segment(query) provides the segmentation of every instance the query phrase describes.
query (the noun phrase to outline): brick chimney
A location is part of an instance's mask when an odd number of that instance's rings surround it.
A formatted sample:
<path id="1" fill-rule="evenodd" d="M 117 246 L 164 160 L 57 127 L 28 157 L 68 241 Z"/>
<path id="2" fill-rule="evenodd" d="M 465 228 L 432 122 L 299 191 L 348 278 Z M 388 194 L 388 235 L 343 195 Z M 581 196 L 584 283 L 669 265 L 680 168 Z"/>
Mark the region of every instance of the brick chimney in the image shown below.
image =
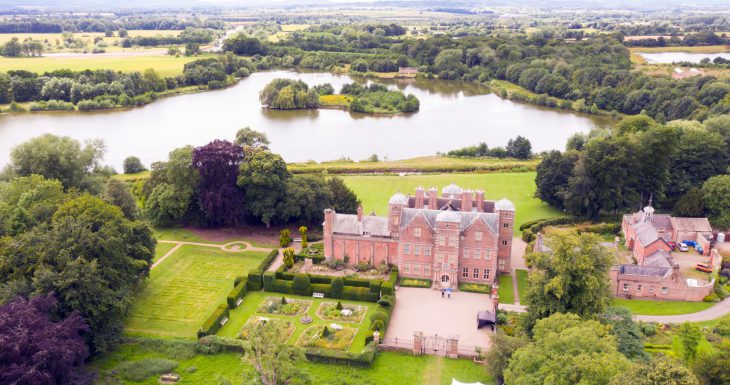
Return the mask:
<path id="1" fill-rule="evenodd" d="M 415 201 L 415 208 L 418 209 L 422 209 L 424 206 L 424 199 L 425 193 L 423 187 L 420 186 L 416 188 Z"/>
<path id="2" fill-rule="evenodd" d="M 437 210 L 438 209 L 437 196 L 438 191 L 437 188 L 433 186 L 429 188 L 428 193 L 428 208 L 433 210 Z"/>
<path id="3" fill-rule="evenodd" d="M 477 212 L 483 212 L 484 198 L 484 191 L 482 190 L 476 190 L 476 200 Z"/>
<path id="4" fill-rule="evenodd" d="M 363 208 L 361 204 L 357 206 L 357 214 L 358 222 L 361 222 L 363 217 Z"/>
<path id="5" fill-rule="evenodd" d="M 462 192 L 461 205 L 461 211 L 466 212 L 470 212 L 472 211 L 473 201 L 473 194 L 472 190 L 465 190 Z"/>

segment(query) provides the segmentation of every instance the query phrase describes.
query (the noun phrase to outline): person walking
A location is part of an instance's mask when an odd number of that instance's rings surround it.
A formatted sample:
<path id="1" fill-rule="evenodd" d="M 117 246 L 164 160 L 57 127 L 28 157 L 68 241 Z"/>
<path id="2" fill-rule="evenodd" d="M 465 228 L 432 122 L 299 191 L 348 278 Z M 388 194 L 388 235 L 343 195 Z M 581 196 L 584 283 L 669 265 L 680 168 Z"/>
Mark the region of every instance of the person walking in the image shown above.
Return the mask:
<path id="1" fill-rule="evenodd" d="M 443 289 L 441 289 L 442 300 L 444 298 L 445 290 Z"/>
<path id="2" fill-rule="evenodd" d="M 448 290 L 447 288 L 447 294 L 449 300 L 451 297 L 451 288 L 449 288 Z"/>

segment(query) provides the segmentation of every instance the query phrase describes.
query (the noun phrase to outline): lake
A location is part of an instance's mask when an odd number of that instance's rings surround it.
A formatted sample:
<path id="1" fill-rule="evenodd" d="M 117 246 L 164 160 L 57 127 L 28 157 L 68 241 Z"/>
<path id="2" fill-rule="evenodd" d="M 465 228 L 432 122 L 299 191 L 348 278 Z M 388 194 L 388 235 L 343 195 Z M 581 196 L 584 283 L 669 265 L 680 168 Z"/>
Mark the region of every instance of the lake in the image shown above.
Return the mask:
<path id="1" fill-rule="evenodd" d="M 659 52 L 655 53 L 637 53 L 641 56 L 649 63 L 658 64 L 681 62 L 699 63 L 702 59 L 708 58 L 712 60 L 718 56 L 730 60 L 730 52 L 722 53 L 701 53 L 679 52 Z"/>
<path id="2" fill-rule="evenodd" d="M 353 81 L 350 76 L 325 73 L 304 73 L 288 71 L 257 72 L 227 89 L 164 98 L 146 106 L 132 109 L 89 113 L 71 112 L 45 112 L 21 114 L 5 114 L 0 116 L 0 166 L 7 164 L 12 147 L 33 137 L 46 133 L 68 136 L 81 140 L 100 138 L 107 143 L 105 162 L 120 170 L 124 158 L 131 155 L 139 156 L 148 167 L 151 162 L 165 160 L 171 150 L 188 144 L 198 146 L 215 139 L 233 140 L 237 130 L 247 126 L 267 134 L 271 142 L 272 151 L 279 153 L 289 162 L 313 160 L 322 161 L 347 157 L 358 161 L 376 153 L 381 158 L 399 159 L 433 154 L 485 141 L 490 147 L 506 145 L 509 139 L 521 135 L 528 138 L 536 151 L 564 148 L 567 138 L 577 132 L 586 132 L 603 122 L 593 117 L 512 102 L 489 93 L 487 88 L 473 83 L 439 80 L 376 80 L 389 86 L 417 96 L 420 100 L 420 112 L 406 115 L 378 117 L 338 110 L 302 110 L 284 111 L 263 109 L 258 100 L 259 91 L 271 80 L 278 77 L 301 79 L 311 86 L 329 81 L 338 91 L 343 84 Z"/>

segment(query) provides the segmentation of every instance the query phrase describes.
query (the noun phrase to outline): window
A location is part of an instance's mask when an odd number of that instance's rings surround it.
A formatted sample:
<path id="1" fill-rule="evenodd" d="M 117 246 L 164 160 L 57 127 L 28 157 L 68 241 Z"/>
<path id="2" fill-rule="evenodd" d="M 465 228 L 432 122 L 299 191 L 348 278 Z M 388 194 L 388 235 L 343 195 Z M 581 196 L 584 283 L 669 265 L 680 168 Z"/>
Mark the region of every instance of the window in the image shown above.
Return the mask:
<path id="1" fill-rule="evenodd" d="M 481 241 L 482 239 L 482 232 L 480 231 L 476 231 L 475 234 L 475 240 L 477 241 Z"/>
<path id="2" fill-rule="evenodd" d="M 456 236 L 452 236 L 448 238 L 448 243 L 449 247 L 456 247 L 458 238 Z"/>
<path id="3" fill-rule="evenodd" d="M 474 270 L 473 268 L 473 278 L 478 279 L 479 277 L 479 269 L 475 268 Z"/>
<path id="4" fill-rule="evenodd" d="M 505 260 L 503 259 L 499 260 L 498 261 L 499 269 L 503 271 L 505 270 Z"/>
<path id="5" fill-rule="evenodd" d="M 669 290 L 668 287 L 662 287 L 662 294 L 668 294 Z"/>
<path id="6" fill-rule="evenodd" d="M 508 245 L 508 241 L 506 240 L 502 240 L 502 244 L 503 246 L 507 246 Z"/>
<path id="7" fill-rule="evenodd" d="M 449 268 L 449 264 L 447 263 L 442 263 L 442 269 L 448 270 Z"/>
<path id="8" fill-rule="evenodd" d="M 504 223 L 503 226 L 505 228 L 509 228 L 509 223 Z"/>
<path id="9" fill-rule="evenodd" d="M 649 293 L 653 293 L 654 291 L 653 287 L 650 287 L 649 289 Z"/>
<path id="10" fill-rule="evenodd" d="M 425 246 L 424 249 L 424 255 L 427 256 L 431 256 L 431 247 L 429 246 Z"/>
<path id="11" fill-rule="evenodd" d="M 406 255 L 410 254 L 410 244 L 404 244 L 403 247 L 403 254 Z"/>
<path id="12" fill-rule="evenodd" d="M 419 256 L 421 255 L 421 246 L 419 245 L 414 245 L 414 255 Z"/>
<path id="13" fill-rule="evenodd" d="M 404 264 L 404 271 L 405 273 L 409 273 L 410 271 L 410 264 Z"/>
<path id="14" fill-rule="evenodd" d="M 436 253 L 435 260 L 438 263 L 442 262 L 443 257 L 442 253 Z"/>
<path id="15" fill-rule="evenodd" d="M 462 270 L 462 277 L 464 278 L 468 278 L 468 268 L 466 267 L 465 266 Z"/>
<path id="16" fill-rule="evenodd" d="M 637 287 L 637 292 L 641 292 L 642 290 L 642 286 L 640 283 Z"/>
<path id="17" fill-rule="evenodd" d="M 624 291 L 628 291 L 629 287 L 629 284 L 628 283 L 624 283 L 623 285 L 623 289 Z"/>
<path id="18" fill-rule="evenodd" d="M 414 227 L 413 232 L 414 237 L 419 238 L 421 237 L 421 228 L 415 228 Z"/>
<path id="19" fill-rule="evenodd" d="M 480 259 L 481 250 L 479 249 L 474 249 L 474 259 Z"/>
<path id="20" fill-rule="evenodd" d="M 416 274 L 420 274 L 420 265 L 418 264 L 414 264 L 413 269 L 413 273 Z"/>
<path id="21" fill-rule="evenodd" d="M 424 275 L 429 276 L 430 274 L 430 265 L 427 264 L 423 266 Z"/>
<path id="22" fill-rule="evenodd" d="M 467 259 L 469 258 L 469 254 L 470 250 L 468 248 L 464 248 L 463 251 L 462 256 L 463 254 L 463 258 Z"/>
<path id="23" fill-rule="evenodd" d="M 456 263 L 456 255 L 450 255 L 449 258 L 449 263 L 454 264 Z"/>
<path id="24" fill-rule="evenodd" d="M 484 254 L 484 259 L 488 261 L 490 260 L 490 254 L 489 250 L 486 250 Z"/>
<path id="25" fill-rule="evenodd" d="M 483 278 L 485 279 L 489 279 L 490 275 L 490 271 L 489 269 L 485 269 L 484 271 Z"/>
<path id="26" fill-rule="evenodd" d="M 442 246 L 446 245 L 445 244 L 445 236 L 443 235 L 438 235 L 437 241 L 437 245 Z"/>

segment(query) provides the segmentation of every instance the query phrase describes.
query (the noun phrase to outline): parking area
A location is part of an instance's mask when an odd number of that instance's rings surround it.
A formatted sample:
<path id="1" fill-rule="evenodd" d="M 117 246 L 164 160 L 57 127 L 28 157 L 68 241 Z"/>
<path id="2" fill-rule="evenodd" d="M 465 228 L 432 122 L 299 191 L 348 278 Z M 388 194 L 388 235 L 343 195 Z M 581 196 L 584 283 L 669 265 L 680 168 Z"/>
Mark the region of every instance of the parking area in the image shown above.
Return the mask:
<path id="1" fill-rule="evenodd" d="M 490 327 L 477 330 L 477 312 L 485 310 L 493 311 L 489 295 L 463 292 L 453 292 L 450 299 L 441 297 L 441 291 L 428 289 L 400 287 L 397 291 L 397 301 L 387 331 L 387 338 L 393 338 L 412 339 L 414 332 L 421 331 L 427 336 L 437 335 L 443 337 L 459 336 L 459 345 L 479 346 L 486 350 L 489 345 L 489 336 L 492 332 Z"/>
<path id="2" fill-rule="evenodd" d="M 690 247 L 687 252 L 676 251 L 672 252 L 673 261 L 678 264 L 681 274 L 686 278 L 697 279 L 699 284 L 708 283 L 710 278 L 710 274 L 698 271 L 695 268 L 698 263 L 709 263 L 710 259 L 709 256 L 703 256 L 696 252 L 695 249 Z"/>

